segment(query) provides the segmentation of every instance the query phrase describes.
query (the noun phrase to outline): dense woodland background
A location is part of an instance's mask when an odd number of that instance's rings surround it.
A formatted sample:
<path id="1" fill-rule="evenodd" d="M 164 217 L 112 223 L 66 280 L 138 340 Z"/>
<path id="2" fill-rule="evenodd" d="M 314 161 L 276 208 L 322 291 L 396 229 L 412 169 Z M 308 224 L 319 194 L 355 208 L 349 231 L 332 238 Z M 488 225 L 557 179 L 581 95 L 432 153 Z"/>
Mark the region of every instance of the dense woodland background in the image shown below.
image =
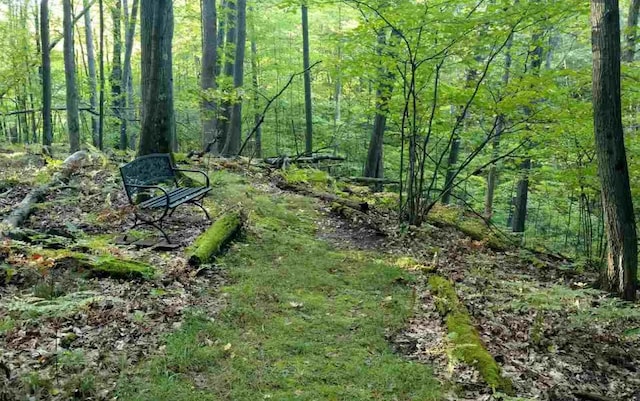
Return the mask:
<path id="1" fill-rule="evenodd" d="M 344 177 L 364 176 L 389 179 L 387 188 L 401 192 L 400 204 L 407 223 L 419 224 L 436 202 L 459 204 L 483 216 L 500 230 L 522 232 L 525 243 L 596 261 L 603 261 L 606 245 L 594 144 L 591 87 L 592 53 L 588 3 L 576 0 L 466 1 L 311 1 L 304 5 L 288 0 L 246 1 L 174 1 L 173 78 L 176 137 L 174 151 L 209 150 L 233 157 L 240 149 L 246 157 L 299 156 L 310 152 L 346 158 L 328 167 L 334 175 Z M 109 149 L 135 148 L 139 142 L 141 91 L 140 5 L 137 0 L 52 1 L 2 0 L 0 26 L 0 130 L 3 142 L 48 144 L 43 116 L 44 47 L 51 47 L 52 142 L 63 143 L 74 137 L 66 113 L 73 95 L 66 83 L 76 78 L 79 109 L 79 143 Z M 634 61 L 638 4 L 621 1 L 623 33 L 622 100 L 633 193 L 638 198 L 638 106 L 638 70 Z M 73 74 L 65 73 L 63 29 L 65 4 L 73 27 Z M 303 17 L 308 12 L 308 61 L 303 50 Z M 305 80 L 308 74 L 311 102 L 305 104 Z M 42 29 L 45 15 L 49 16 L 48 29 Z"/>

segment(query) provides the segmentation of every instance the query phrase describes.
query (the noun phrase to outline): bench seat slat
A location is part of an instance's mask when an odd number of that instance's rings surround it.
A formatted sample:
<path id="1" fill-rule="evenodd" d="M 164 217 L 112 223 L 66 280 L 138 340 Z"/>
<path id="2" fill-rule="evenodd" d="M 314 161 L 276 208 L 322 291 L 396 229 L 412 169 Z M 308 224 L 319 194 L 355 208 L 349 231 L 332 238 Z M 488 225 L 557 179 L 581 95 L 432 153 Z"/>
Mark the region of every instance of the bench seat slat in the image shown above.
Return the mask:
<path id="1" fill-rule="evenodd" d="M 181 188 L 177 188 L 169 192 L 168 191 L 169 199 L 169 208 L 171 209 L 200 196 L 210 191 L 211 187 L 197 187 L 193 188 L 189 187 L 183 187 Z M 160 195 L 147 200 L 139 205 L 140 208 L 164 208 L 166 204 L 165 195 Z"/>

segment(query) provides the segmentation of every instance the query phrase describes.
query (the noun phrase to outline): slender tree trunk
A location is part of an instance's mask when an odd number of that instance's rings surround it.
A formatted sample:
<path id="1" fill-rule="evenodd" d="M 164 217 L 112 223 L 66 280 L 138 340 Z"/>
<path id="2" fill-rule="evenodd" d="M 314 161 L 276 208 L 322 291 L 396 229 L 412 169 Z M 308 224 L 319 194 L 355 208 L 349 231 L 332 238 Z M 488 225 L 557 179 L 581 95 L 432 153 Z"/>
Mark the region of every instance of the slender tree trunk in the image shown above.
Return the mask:
<path id="1" fill-rule="evenodd" d="M 262 117 L 259 108 L 259 77 L 257 53 L 256 33 L 255 29 L 253 9 L 251 9 L 252 15 L 252 21 L 251 28 L 252 26 L 251 39 L 251 57 L 252 81 L 254 92 L 253 102 L 254 114 L 254 126 L 258 126 L 255 133 L 255 143 L 253 156 L 257 158 L 262 158 L 262 128 L 261 123 Z"/>
<path id="2" fill-rule="evenodd" d="M 42 83 L 43 87 L 42 96 L 43 143 L 43 146 L 51 147 L 53 141 L 52 120 L 52 89 L 51 62 L 49 46 L 50 37 L 49 28 L 49 4 L 48 0 L 42 0 L 40 11 L 41 15 L 40 20 L 40 33 L 42 44 Z"/>
<path id="3" fill-rule="evenodd" d="M 202 142 L 204 150 L 210 149 L 213 145 L 209 145 L 215 141 L 216 131 L 216 105 L 212 90 L 216 88 L 216 66 L 218 65 L 217 22 L 216 0 L 202 0 L 202 30 L 203 34 L 202 47 L 202 60 L 201 83 L 202 95 L 201 108 L 203 129 L 202 136 Z"/>
<path id="4" fill-rule="evenodd" d="M 134 118 L 133 89 L 131 83 L 132 79 L 131 74 L 132 70 L 131 65 L 131 61 L 135 34 L 137 19 L 139 0 L 133 0 L 131 15 L 127 18 L 125 44 L 125 53 L 123 69 L 122 85 L 124 89 L 125 94 L 122 98 L 121 104 L 125 106 L 122 115 L 120 131 L 121 145 L 123 145 L 122 140 L 127 140 L 125 150 L 128 146 L 130 141 L 128 141 L 128 120 Z M 125 13 L 128 13 L 128 7 L 125 7 Z M 124 4 L 126 5 L 126 0 Z"/>
<path id="5" fill-rule="evenodd" d="M 623 61 L 629 63 L 634 61 L 635 57 L 638 26 L 638 21 L 640 10 L 640 0 L 631 0 L 631 5 L 630 3 L 625 36 L 625 46 L 623 54 Z"/>
<path id="6" fill-rule="evenodd" d="M 122 59 L 122 41 L 121 36 L 122 4 L 122 0 L 112 0 L 111 12 L 113 28 L 113 44 L 112 61 L 110 81 L 112 100 L 112 111 L 115 116 L 122 120 L 124 116 L 122 112 L 123 107 L 122 87 L 123 82 Z M 128 141 L 125 131 L 120 130 L 119 148 L 123 150 L 128 148 Z"/>
<path id="7" fill-rule="evenodd" d="M 308 8 L 306 4 L 301 5 L 303 39 L 303 63 L 305 71 L 304 75 L 305 101 L 306 132 L 305 137 L 305 153 L 310 156 L 313 152 L 313 123 L 312 102 L 311 83 L 310 60 L 309 33 L 308 12 Z"/>
<path id="8" fill-rule="evenodd" d="M 143 155 L 155 153 L 171 153 L 173 146 L 172 141 L 175 137 L 175 121 L 173 103 L 172 41 L 174 28 L 172 0 L 141 0 L 141 35 L 142 79 L 141 89 L 142 93 L 142 121 L 138 154 Z"/>
<path id="9" fill-rule="evenodd" d="M 237 26 L 236 19 L 237 15 L 235 2 L 228 0 L 226 3 L 226 8 L 225 12 L 227 17 L 226 21 L 226 40 L 224 48 L 224 56 L 225 60 L 223 73 L 224 79 L 233 78 L 234 68 L 235 45 L 237 41 Z M 228 136 L 228 128 L 230 123 L 232 104 L 228 99 L 221 102 L 221 109 L 219 113 L 219 118 L 217 124 L 217 128 L 219 137 L 218 142 L 218 151 L 222 152 L 227 148 Z"/>
<path id="10" fill-rule="evenodd" d="M 215 76 L 216 78 L 220 76 L 222 72 L 222 68 L 224 59 L 224 53 L 225 41 L 226 27 L 227 15 L 228 7 L 227 0 L 222 0 L 220 8 L 223 11 L 221 15 L 217 16 L 218 23 L 217 38 L 217 59 L 215 69 Z"/>
<path id="11" fill-rule="evenodd" d="M 368 149 L 368 153 L 364 171 L 364 177 L 379 178 L 384 178 L 383 148 L 389 102 L 392 94 L 394 76 L 386 67 L 382 66 L 378 69 L 379 79 L 376 91 L 376 109 L 373 127 Z M 382 57 L 383 48 L 386 46 L 386 33 L 383 29 L 379 31 L 377 39 L 377 53 L 378 57 Z M 381 62 L 381 65 L 385 64 Z"/>
<path id="12" fill-rule="evenodd" d="M 496 163 L 492 163 L 488 174 L 484 213 L 485 218 L 490 220 L 493 215 L 493 206 L 495 190 L 498 184 L 498 168 Z M 499 157 L 500 147 L 500 141 L 505 129 L 505 121 L 506 117 L 504 115 L 500 115 L 496 126 L 495 137 L 492 143 L 492 152 L 494 159 Z M 510 77 L 512 61 L 511 50 L 513 42 L 513 34 L 509 39 L 506 47 L 505 62 L 504 66 L 505 70 L 502 80 L 503 86 L 506 88 L 510 80 Z"/>
<path id="13" fill-rule="evenodd" d="M 521 173 L 521 177 L 517 185 L 517 191 L 515 201 L 515 207 L 513 220 L 512 231 L 516 233 L 524 233 L 526 228 L 526 222 L 528 205 L 529 179 L 532 162 L 530 157 L 526 156 L 520 167 Z M 533 74 L 538 74 L 542 63 L 543 49 L 538 43 L 541 34 L 533 34 L 533 41 L 535 48 L 530 54 L 531 63 L 530 64 L 530 69 Z M 527 107 L 524 108 L 525 115 L 530 115 L 532 111 Z"/>
<path id="14" fill-rule="evenodd" d="M 104 58 L 105 54 L 104 49 L 105 49 L 104 42 L 104 7 L 103 0 L 99 0 L 100 38 L 100 66 L 99 64 L 100 72 L 100 82 L 99 105 L 99 128 L 98 141 L 99 149 L 103 150 L 104 129 L 105 115 L 104 111 L 105 95 L 104 88 L 105 90 L 105 81 Z"/>
<path id="15" fill-rule="evenodd" d="M 89 0 L 84 0 L 84 6 L 87 10 L 84 15 L 86 44 L 87 50 L 87 60 L 90 97 L 89 101 L 91 109 L 95 111 L 97 107 L 97 77 L 96 68 L 95 53 L 92 29 L 91 16 L 89 8 Z M 93 145 L 97 147 L 99 146 L 99 122 L 97 117 L 92 114 L 91 117 L 91 129 Z"/>
<path id="16" fill-rule="evenodd" d="M 619 8 L 617 0 L 591 0 L 592 43 L 593 49 L 593 96 L 594 122 L 599 175 L 602 188 L 602 199 L 608 247 L 607 266 L 602 282 L 604 289 L 617 294 L 626 300 L 635 301 L 637 289 L 637 238 L 634 213 L 631 194 L 622 123 L 620 77 L 620 39 Z"/>
<path id="17" fill-rule="evenodd" d="M 243 99 L 241 95 L 242 87 L 244 84 L 244 64 L 246 45 L 246 0 L 237 0 L 237 34 L 236 51 L 234 63 L 234 87 L 237 93 L 237 98 L 232 108 L 228 136 L 228 140 L 225 154 L 228 156 L 235 156 L 238 154 L 242 140 L 242 105 Z"/>
<path id="18" fill-rule="evenodd" d="M 70 144 L 70 149 L 73 154 L 80 149 L 80 132 L 79 121 L 78 98 L 76 79 L 73 31 L 71 0 L 63 0 L 63 17 L 64 39 L 64 59 L 66 86 L 67 126 Z"/>

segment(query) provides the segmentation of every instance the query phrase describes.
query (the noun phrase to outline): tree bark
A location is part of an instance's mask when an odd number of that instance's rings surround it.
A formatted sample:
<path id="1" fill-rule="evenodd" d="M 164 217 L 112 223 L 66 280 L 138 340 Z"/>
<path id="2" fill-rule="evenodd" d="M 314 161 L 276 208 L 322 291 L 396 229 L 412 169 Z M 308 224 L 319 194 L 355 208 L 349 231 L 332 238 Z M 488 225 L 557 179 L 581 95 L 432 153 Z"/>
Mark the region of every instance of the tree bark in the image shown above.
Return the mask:
<path id="1" fill-rule="evenodd" d="M 63 0 L 63 18 L 64 40 L 64 58 L 66 87 L 67 125 L 71 152 L 77 152 L 80 147 L 80 133 L 78 103 L 78 97 L 76 80 L 74 42 L 71 0 Z"/>
<path id="2" fill-rule="evenodd" d="M 99 45 L 100 47 L 100 58 L 99 62 L 100 74 L 100 82 L 99 105 L 99 130 L 98 139 L 99 149 L 103 151 L 104 127 L 105 116 L 104 113 L 105 94 L 104 92 L 105 82 L 104 59 L 104 21 L 104 9 L 103 0 L 99 0 L 99 9 L 100 31 Z"/>
<path id="3" fill-rule="evenodd" d="M 236 51 L 234 63 L 234 88 L 237 93 L 237 98 L 232 107 L 230 118 L 229 130 L 227 136 L 227 143 L 224 154 L 226 156 L 236 156 L 240 148 L 242 140 L 242 106 L 243 99 L 241 94 L 244 83 L 244 63 L 246 47 L 246 0 L 237 0 L 237 39 L 235 51 Z"/>
<path id="4" fill-rule="evenodd" d="M 123 71 L 122 84 L 125 94 L 122 98 L 121 104 L 125 107 L 122 113 L 121 125 L 120 129 L 121 133 L 121 139 L 128 139 L 128 121 L 134 118 L 133 88 L 131 84 L 132 79 L 131 74 L 131 61 L 137 20 L 139 0 L 133 0 L 131 14 L 126 25 L 125 52 Z M 125 149 L 128 147 L 130 140 L 126 145 Z M 125 8 L 125 14 L 129 11 Z M 126 1 L 123 3 L 126 5 Z"/>
<path id="5" fill-rule="evenodd" d="M 88 76 L 90 95 L 89 103 L 92 110 L 97 109 L 97 78 L 95 54 L 94 42 L 92 28 L 89 0 L 84 0 L 84 6 L 87 10 L 84 15 L 85 27 L 85 33 L 87 53 L 87 58 Z M 91 129 L 93 144 L 95 147 L 99 147 L 99 122 L 97 116 L 93 115 L 91 117 Z"/>
<path id="6" fill-rule="evenodd" d="M 201 107 L 203 131 L 202 138 L 203 151 L 207 149 L 211 143 L 215 141 L 216 131 L 216 120 L 215 115 L 216 107 L 216 103 L 211 90 L 216 89 L 216 67 L 218 63 L 217 22 L 216 0 L 202 0 L 202 29 L 203 37 L 201 81 L 202 96 Z"/>
<path id="7" fill-rule="evenodd" d="M 43 146 L 51 147 L 53 141 L 52 120 L 51 108 L 52 106 L 52 89 L 51 62 L 49 46 L 50 37 L 49 28 L 49 0 L 41 0 L 40 34 L 42 43 L 41 47 L 42 49 L 42 84 L 43 88 L 42 93 L 43 142 Z"/>
<path id="8" fill-rule="evenodd" d="M 493 213 L 493 206 L 495 191 L 498 184 L 498 166 L 493 162 L 488 173 L 487 184 L 487 191 L 485 199 L 484 217 L 489 220 L 491 220 Z M 504 132 L 506 116 L 501 114 L 498 117 L 495 136 L 492 145 L 493 158 L 497 158 L 499 155 L 501 138 Z M 504 64 L 504 74 L 502 79 L 503 87 L 506 88 L 509 83 L 512 63 L 511 49 L 513 42 L 513 36 L 512 34 L 507 45 Z"/>
<path id="9" fill-rule="evenodd" d="M 379 70 L 379 78 L 378 87 L 376 90 L 376 109 L 373 128 L 369 144 L 367 158 L 364 171 L 364 177 L 377 178 L 384 178 L 384 172 L 383 148 L 389 102 L 392 95 L 394 75 L 385 67 L 381 66 Z M 382 51 L 386 44 L 386 34 L 385 30 L 381 30 L 378 34 L 377 41 L 377 53 L 378 57 L 382 57 Z"/>
<path id="10" fill-rule="evenodd" d="M 262 158 L 262 129 L 261 124 L 262 116 L 259 110 L 259 77 L 257 53 L 257 48 L 255 26 L 252 22 L 251 45 L 251 58 L 252 80 L 254 95 L 253 99 L 254 115 L 254 126 L 257 126 L 255 134 L 255 143 L 253 155 L 258 158 Z"/>
<path id="11" fill-rule="evenodd" d="M 121 19 L 122 11 L 122 0 L 113 0 L 111 8 L 111 12 L 113 29 L 112 71 L 111 69 L 110 81 L 112 100 L 112 111 L 114 115 L 122 120 L 123 116 L 122 112 L 123 106 L 122 88 L 123 84 L 122 59 Z M 120 130 L 119 149 L 124 150 L 128 148 L 128 141 L 125 131 Z"/>
<path id="12" fill-rule="evenodd" d="M 301 9 L 302 18 L 303 48 L 303 65 L 305 70 L 304 77 L 305 101 L 305 114 L 306 120 L 305 143 L 305 153 L 310 156 L 313 152 L 313 121 L 312 104 L 311 81 L 310 60 L 309 30 L 308 15 L 308 8 L 306 4 L 302 4 Z"/>
<path id="13" fill-rule="evenodd" d="M 516 233 L 524 233 L 526 228 L 526 223 L 528 204 L 529 177 L 532 164 L 531 158 L 526 156 L 520 167 L 521 171 L 521 177 L 517 185 L 517 192 L 515 202 L 515 208 L 513 220 L 512 231 Z M 531 59 L 530 68 L 533 74 L 538 74 L 542 63 L 543 49 L 538 42 L 541 36 L 539 33 L 533 35 L 532 41 L 534 44 L 534 49 L 529 55 Z M 525 115 L 531 115 L 531 110 L 526 106 L 524 111 Z"/>
<path id="14" fill-rule="evenodd" d="M 234 68 L 234 59 L 237 34 L 237 27 L 236 18 L 237 14 L 235 1 L 226 1 L 226 39 L 224 49 L 224 56 L 225 60 L 224 64 L 223 73 L 223 78 L 233 78 Z M 223 152 L 227 145 L 228 139 L 228 129 L 230 122 L 232 103 L 228 100 L 222 100 L 217 123 L 217 128 L 219 137 L 218 142 L 218 151 Z M 228 89 L 225 85 L 224 90 Z"/>
<path id="15" fill-rule="evenodd" d="M 141 89 L 142 93 L 142 120 L 138 156 L 155 153 L 171 153 L 173 148 L 172 139 L 174 138 L 175 122 L 173 102 L 172 42 L 174 25 L 172 0 L 141 0 L 141 33 L 142 81 Z"/>
<path id="16" fill-rule="evenodd" d="M 602 280 L 603 289 L 619 295 L 626 300 L 635 300 L 637 289 L 637 238 L 634 213 L 631 194 L 622 123 L 620 76 L 620 35 L 619 8 L 617 0 L 591 0 L 592 49 L 593 53 L 593 101 L 595 134 L 599 176 L 602 188 L 602 200 L 608 246 L 607 267 Z"/>
<path id="17" fill-rule="evenodd" d="M 632 0 L 630 4 L 625 35 L 625 47 L 623 55 L 623 61 L 628 63 L 633 62 L 635 57 L 637 36 L 638 26 L 638 21 L 640 10 L 640 0 Z"/>

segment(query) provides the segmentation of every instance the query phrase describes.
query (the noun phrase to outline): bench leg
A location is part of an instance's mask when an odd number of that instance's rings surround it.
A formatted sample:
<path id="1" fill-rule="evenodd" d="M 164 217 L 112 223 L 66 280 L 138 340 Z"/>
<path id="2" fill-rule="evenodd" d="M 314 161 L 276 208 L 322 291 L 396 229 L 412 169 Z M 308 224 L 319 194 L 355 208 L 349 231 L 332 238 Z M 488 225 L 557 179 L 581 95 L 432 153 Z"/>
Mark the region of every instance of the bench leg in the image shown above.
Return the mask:
<path id="1" fill-rule="evenodd" d="M 136 213 L 135 218 L 135 220 L 134 225 L 130 228 L 132 229 L 136 228 L 136 227 L 144 225 L 149 225 L 155 228 L 161 232 L 167 242 L 167 243 L 171 244 L 169 237 L 162 227 L 161 225 L 162 223 L 162 219 L 155 221 L 150 221 L 140 218 Z"/>
<path id="2" fill-rule="evenodd" d="M 209 215 L 207 211 L 203 206 L 201 203 L 195 202 L 191 202 L 196 205 L 202 209 L 206 216 L 207 220 L 211 221 L 210 215 Z"/>

